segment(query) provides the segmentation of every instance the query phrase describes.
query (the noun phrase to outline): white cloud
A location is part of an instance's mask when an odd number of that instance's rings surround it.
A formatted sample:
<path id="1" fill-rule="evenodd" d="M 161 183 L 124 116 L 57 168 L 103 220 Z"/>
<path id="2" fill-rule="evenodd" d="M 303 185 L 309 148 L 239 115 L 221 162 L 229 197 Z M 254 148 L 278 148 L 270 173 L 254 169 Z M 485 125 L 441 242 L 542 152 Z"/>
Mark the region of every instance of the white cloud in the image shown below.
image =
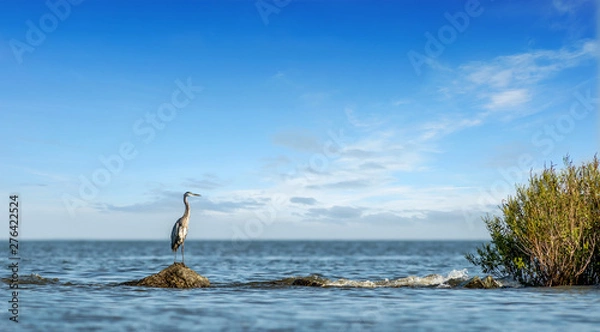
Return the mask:
<path id="1" fill-rule="evenodd" d="M 585 39 L 573 43 L 559 49 L 536 49 L 528 52 L 499 56 L 486 61 L 474 61 L 458 66 L 451 76 L 446 76 L 437 91 L 448 101 L 458 105 L 459 109 L 463 107 L 476 111 L 466 116 L 451 119 L 452 124 L 446 124 L 444 119 L 433 122 L 435 126 L 429 127 L 427 135 L 434 137 L 436 133 L 443 133 L 446 126 L 460 129 L 469 127 L 469 123 L 460 123 L 464 119 L 476 122 L 472 124 L 481 124 L 490 119 L 490 116 L 500 116 L 506 119 L 525 116 L 540 111 L 541 107 L 534 107 L 541 105 L 554 97 L 558 89 L 565 89 L 554 83 L 557 79 L 561 79 L 569 69 L 588 64 L 592 64 L 599 54 L 600 49 L 597 41 Z M 502 113 L 496 114 L 499 109 Z"/>
<path id="2" fill-rule="evenodd" d="M 372 116 L 363 118 L 364 117 L 359 117 L 353 109 L 347 107 L 344 111 L 347 119 L 349 123 L 353 126 L 357 128 L 367 129 L 371 129 L 379 127 L 385 123 L 385 121 L 376 117 Z"/>
<path id="3" fill-rule="evenodd" d="M 502 109 L 519 106 L 531 100 L 531 97 L 527 89 L 514 89 L 500 92 L 490 95 L 490 102 L 486 106 L 486 108 L 494 110 L 498 109 Z"/>
<path id="4" fill-rule="evenodd" d="M 560 14 L 575 14 L 578 9 L 583 5 L 587 3 L 591 3 L 594 1 L 586 0 L 553 0 L 552 3 L 554 9 Z"/>
<path id="5" fill-rule="evenodd" d="M 276 133 L 272 138 L 273 143 L 285 147 L 298 151 L 305 152 L 311 152 L 313 153 L 322 150 L 322 145 L 315 136 L 307 132 L 296 130 L 289 130 Z"/>
<path id="6" fill-rule="evenodd" d="M 598 45 L 596 41 L 585 40 L 568 47 L 564 47 L 557 50 L 535 50 L 525 53 L 497 57 L 488 62 L 477 61 L 469 63 L 459 67 L 459 71 L 466 79 L 464 83 L 469 83 L 487 88 L 502 89 L 520 87 L 535 84 L 543 80 L 547 79 L 563 70 L 577 66 L 583 62 L 593 60 L 598 54 Z"/>
<path id="7" fill-rule="evenodd" d="M 408 99 L 396 99 L 398 100 L 394 100 L 392 103 L 393 106 L 399 106 L 409 104 L 412 102 Z"/>
<path id="8" fill-rule="evenodd" d="M 209 190 L 213 190 L 224 186 L 224 181 L 217 176 L 213 174 L 204 174 L 201 179 L 195 178 L 187 178 L 185 182 L 182 183 L 182 186 L 196 189 Z"/>
<path id="9" fill-rule="evenodd" d="M 311 197 L 291 197 L 290 200 L 291 203 L 306 205 L 313 205 L 317 203 L 317 200 Z"/>
<path id="10" fill-rule="evenodd" d="M 271 77 L 271 78 L 276 79 L 280 79 L 285 77 L 286 76 L 284 72 L 282 71 L 277 71 L 277 73 L 272 76 Z"/>
<path id="11" fill-rule="evenodd" d="M 421 139 L 426 141 L 440 138 L 447 135 L 467 128 L 476 126 L 482 123 L 481 119 L 455 118 L 444 118 L 433 122 L 429 122 L 424 124 L 421 129 L 422 129 Z"/>

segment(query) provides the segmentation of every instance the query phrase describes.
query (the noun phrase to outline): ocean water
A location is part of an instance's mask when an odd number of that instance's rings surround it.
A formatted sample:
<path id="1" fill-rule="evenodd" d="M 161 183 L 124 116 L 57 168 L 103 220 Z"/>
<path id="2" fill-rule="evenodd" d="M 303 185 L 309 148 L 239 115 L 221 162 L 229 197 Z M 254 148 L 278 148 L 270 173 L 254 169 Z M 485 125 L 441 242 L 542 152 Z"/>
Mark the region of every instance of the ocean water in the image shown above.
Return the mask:
<path id="1" fill-rule="evenodd" d="M 10 295 L 6 278 L 4 285 L 1 331 L 159 331 L 234 330 L 364 331 L 446 331 L 451 330 L 484 331 L 600 331 L 600 287 L 525 288 L 505 279 L 504 288 L 483 290 L 449 287 L 449 279 L 464 279 L 483 274 L 464 259 L 464 253 L 474 251 L 479 242 L 421 241 L 265 241 L 243 242 L 219 241 L 186 241 L 186 265 L 211 280 L 211 288 L 185 290 L 144 288 L 118 285 L 122 282 L 139 279 L 162 270 L 174 261 L 167 241 L 25 241 L 20 243 L 19 324 L 9 321 Z M 295 277 L 321 278 L 327 287 L 294 286 L 288 281 Z"/>

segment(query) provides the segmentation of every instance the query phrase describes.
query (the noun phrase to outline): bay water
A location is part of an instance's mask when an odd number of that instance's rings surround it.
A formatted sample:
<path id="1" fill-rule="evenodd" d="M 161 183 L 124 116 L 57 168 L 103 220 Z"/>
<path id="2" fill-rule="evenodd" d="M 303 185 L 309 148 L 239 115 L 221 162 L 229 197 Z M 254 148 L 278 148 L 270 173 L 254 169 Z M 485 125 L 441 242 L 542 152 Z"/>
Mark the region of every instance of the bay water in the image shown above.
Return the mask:
<path id="1" fill-rule="evenodd" d="M 483 242 L 471 241 L 187 241 L 185 247 L 185 264 L 211 281 L 211 287 L 200 289 L 158 289 L 118 285 L 123 282 L 142 278 L 158 272 L 173 263 L 174 256 L 170 250 L 168 241 L 22 241 L 20 245 L 19 280 L 19 324 L 10 321 L 10 302 L 9 278 L 4 278 L 4 306 L 0 331 L 194 331 L 198 330 L 349 331 L 449 331 L 532 331 L 600 331 L 600 287 L 567 287 L 545 288 L 523 287 L 510 280 L 500 280 L 504 287 L 497 289 L 468 289 L 450 286 L 449 280 L 465 280 L 476 275 L 484 277 L 480 270 L 466 261 L 464 254 L 475 250 Z M 288 281 L 299 277 L 317 278 L 325 282 L 325 287 L 294 286 Z"/>

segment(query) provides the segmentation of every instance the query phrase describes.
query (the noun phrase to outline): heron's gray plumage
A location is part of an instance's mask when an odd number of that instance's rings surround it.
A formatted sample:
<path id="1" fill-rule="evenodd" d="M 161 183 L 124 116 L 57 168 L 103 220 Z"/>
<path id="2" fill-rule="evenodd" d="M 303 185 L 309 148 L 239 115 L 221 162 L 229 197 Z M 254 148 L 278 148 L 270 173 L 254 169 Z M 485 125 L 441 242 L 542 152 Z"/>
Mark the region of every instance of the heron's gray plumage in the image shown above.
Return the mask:
<path id="1" fill-rule="evenodd" d="M 181 217 L 175 224 L 173 227 L 171 235 L 171 248 L 173 252 L 177 251 L 179 247 L 184 241 L 187 235 L 187 232 L 188 228 L 182 226 L 182 224 Z"/>
<path id="2" fill-rule="evenodd" d="M 183 199 L 185 206 L 185 210 L 183 216 L 177 220 L 173 227 L 171 234 L 171 247 L 172 251 L 176 253 L 179 247 L 182 246 L 182 264 L 184 261 L 184 242 L 188 232 L 188 228 L 190 216 L 190 206 L 187 200 L 188 196 L 201 196 L 197 194 L 189 192 L 186 192 L 183 197 Z"/>

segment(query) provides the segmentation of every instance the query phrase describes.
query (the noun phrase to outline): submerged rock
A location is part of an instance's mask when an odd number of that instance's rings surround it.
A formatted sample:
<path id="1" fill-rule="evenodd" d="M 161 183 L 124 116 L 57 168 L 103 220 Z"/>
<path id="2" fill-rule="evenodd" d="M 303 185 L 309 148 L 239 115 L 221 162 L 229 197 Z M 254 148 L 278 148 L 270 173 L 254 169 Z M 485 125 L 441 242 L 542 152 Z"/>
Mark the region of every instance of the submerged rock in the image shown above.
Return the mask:
<path id="1" fill-rule="evenodd" d="M 462 287 L 461 286 L 464 282 L 465 284 L 465 280 L 461 278 L 452 278 L 448 280 L 447 279 L 446 284 L 452 288 L 458 287 Z"/>
<path id="2" fill-rule="evenodd" d="M 305 286 L 310 287 L 324 287 L 330 280 L 314 275 L 305 277 L 292 277 L 279 280 L 270 283 L 277 285 Z"/>
<path id="3" fill-rule="evenodd" d="M 183 264 L 181 263 L 175 263 L 164 269 L 158 273 L 147 277 L 140 280 L 136 280 L 123 283 L 123 285 L 134 286 L 140 286 L 164 288 L 194 288 L 209 287 L 211 282 L 205 277 L 200 275 Z"/>
<path id="4" fill-rule="evenodd" d="M 498 288 L 502 287 L 502 284 L 495 280 L 490 276 L 485 277 L 482 281 L 477 275 L 469 280 L 460 285 L 460 287 L 474 289 L 489 289 Z"/>
<path id="5" fill-rule="evenodd" d="M 46 278 L 41 276 L 33 273 L 28 276 L 20 276 L 17 280 L 9 278 L 1 278 L 2 282 L 9 284 L 17 283 L 20 284 L 27 284 L 40 285 L 55 284 L 59 283 L 59 278 Z"/>
<path id="6" fill-rule="evenodd" d="M 291 285 L 296 286 L 320 287 L 323 287 L 325 283 L 320 280 L 309 278 L 298 278 L 294 280 L 293 280 L 291 284 Z"/>

